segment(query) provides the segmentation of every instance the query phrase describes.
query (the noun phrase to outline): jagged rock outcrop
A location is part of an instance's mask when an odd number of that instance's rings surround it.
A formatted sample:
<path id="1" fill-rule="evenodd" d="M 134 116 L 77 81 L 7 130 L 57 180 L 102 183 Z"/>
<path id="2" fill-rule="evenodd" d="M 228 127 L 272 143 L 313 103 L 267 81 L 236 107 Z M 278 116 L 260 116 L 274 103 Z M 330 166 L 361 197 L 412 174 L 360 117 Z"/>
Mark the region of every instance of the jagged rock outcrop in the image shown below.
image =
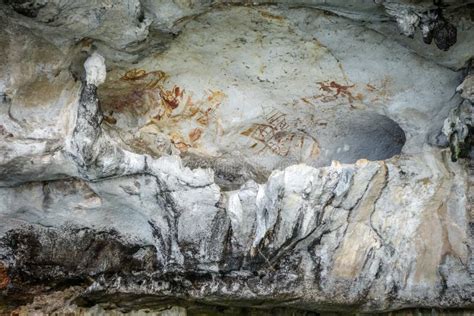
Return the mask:
<path id="1" fill-rule="evenodd" d="M 444 123 L 443 130 L 444 135 L 449 139 L 452 155 L 452 160 L 455 161 L 460 158 L 466 158 L 470 159 L 474 156 L 473 119 L 474 93 L 474 77 L 469 66 L 468 69 L 467 74 L 462 83 L 455 89 L 461 94 L 462 100 L 457 107 L 453 108 Z"/>
<path id="2" fill-rule="evenodd" d="M 381 312 L 409 308 L 474 309 L 474 280 L 472 192 L 472 74 L 457 71 L 471 58 L 472 20 L 460 27 L 454 16 L 473 7 L 448 3 L 442 7 L 423 2 L 366 1 L 353 8 L 344 1 L 309 1 L 278 6 L 233 4 L 229 6 L 202 1 L 134 1 L 5 1 L 0 7 L 0 95 L 0 312 L 78 312 L 78 307 L 91 307 L 96 314 L 108 308 L 157 310 L 179 304 L 169 312 L 176 314 L 197 311 L 239 313 L 243 307 L 276 314 L 291 311 Z M 415 36 L 432 37 L 440 49 L 427 46 Z M 416 37 L 408 48 L 397 27 Z M 424 34 L 413 34 L 418 26 Z"/>

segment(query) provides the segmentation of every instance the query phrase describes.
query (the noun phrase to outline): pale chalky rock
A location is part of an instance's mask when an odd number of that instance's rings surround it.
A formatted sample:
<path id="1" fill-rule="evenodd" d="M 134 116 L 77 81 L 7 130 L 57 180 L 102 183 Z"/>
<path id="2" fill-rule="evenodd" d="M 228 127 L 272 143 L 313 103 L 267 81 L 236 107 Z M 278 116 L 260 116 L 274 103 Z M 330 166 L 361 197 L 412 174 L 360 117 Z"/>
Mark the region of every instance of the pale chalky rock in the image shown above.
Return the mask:
<path id="1" fill-rule="evenodd" d="M 105 61 L 104 57 L 99 54 L 95 52 L 85 61 L 84 66 L 86 73 L 86 80 L 87 84 L 98 86 L 104 82 L 106 78 L 106 70 Z"/>
<path id="2" fill-rule="evenodd" d="M 275 1 L 277 5 L 232 1 L 107 1 L 7 0 L 0 5 L 0 314 L 118 314 L 127 312 L 166 315 L 307 315 L 311 313 L 378 313 L 416 308 L 416 312 L 461 311 L 469 314 L 474 306 L 472 119 L 472 85 L 468 67 L 474 41 L 468 3 L 444 0 L 442 8 L 430 1 Z"/>

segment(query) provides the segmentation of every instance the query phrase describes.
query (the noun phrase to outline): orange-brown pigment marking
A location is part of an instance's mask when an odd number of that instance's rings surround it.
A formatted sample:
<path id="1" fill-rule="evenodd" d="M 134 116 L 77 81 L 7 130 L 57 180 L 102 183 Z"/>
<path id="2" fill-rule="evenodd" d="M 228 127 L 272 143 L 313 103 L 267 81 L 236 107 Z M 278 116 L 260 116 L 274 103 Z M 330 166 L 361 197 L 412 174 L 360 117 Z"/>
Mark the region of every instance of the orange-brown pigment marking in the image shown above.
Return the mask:
<path id="1" fill-rule="evenodd" d="M 176 87 L 169 91 L 164 89 L 162 85 L 167 78 L 167 74 L 162 71 L 157 71 L 147 72 L 142 69 L 132 69 L 128 71 L 118 80 L 108 83 L 101 97 L 104 109 L 114 112 L 132 111 L 139 115 L 145 114 L 149 109 L 148 107 L 153 104 L 163 103 L 170 111 L 179 105 L 178 98 L 185 92 Z M 111 120 L 106 120 L 109 124 Z M 159 93 L 155 93 L 157 89 Z"/>
<path id="2" fill-rule="evenodd" d="M 342 97 L 346 100 L 350 107 L 354 108 L 354 101 L 362 102 L 366 97 L 363 93 L 357 92 L 357 90 L 361 91 L 361 87 L 356 84 L 348 85 L 343 85 L 336 82 L 327 80 L 327 81 L 316 82 L 318 83 L 320 93 L 312 96 L 306 96 L 299 99 L 308 105 L 317 105 L 318 102 L 327 103 L 335 101 Z M 384 99 L 388 96 L 387 89 L 387 84 L 390 79 L 384 79 L 381 83 L 380 87 L 367 83 L 362 87 L 362 91 L 366 91 L 370 94 L 376 94 L 375 98 L 372 98 L 371 102 L 378 101 L 380 96 Z"/>
<path id="3" fill-rule="evenodd" d="M 192 147 L 196 147 L 196 143 L 206 133 L 206 129 L 212 122 L 218 124 L 214 113 L 227 96 L 220 90 L 210 90 L 206 91 L 207 96 L 200 100 L 192 100 L 191 95 L 187 94 L 184 89 L 176 85 L 171 88 L 165 88 L 169 76 L 161 70 L 148 72 L 142 69 L 131 69 L 125 73 L 117 80 L 108 82 L 105 87 L 100 91 L 103 110 L 108 114 L 103 116 L 106 123 L 113 125 L 117 122 L 112 116 L 114 112 L 130 112 L 135 115 L 148 117 L 148 122 L 143 126 L 154 125 L 168 134 L 172 144 L 181 152 L 185 152 Z M 180 122 L 188 122 L 192 125 L 197 123 L 200 127 L 195 128 L 185 134 L 180 129 Z M 175 110 L 179 107 L 181 108 L 178 115 Z M 142 141 L 139 145 L 147 145 Z M 155 113 L 151 115 L 153 109 Z"/>
<path id="4" fill-rule="evenodd" d="M 197 128 L 193 130 L 189 133 L 189 139 L 193 142 L 197 141 L 201 136 L 202 132 L 202 130 L 198 128 Z"/>
<path id="5" fill-rule="evenodd" d="M 6 288 L 10 282 L 10 280 L 8 276 L 7 271 L 3 264 L 1 262 L 0 264 L 0 290 L 2 290 Z"/>
<path id="6" fill-rule="evenodd" d="M 273 20 L 281 21 L 285 19 L 283 16 L 275 15 L 269 12 L 265 11 L 260 11 L 261 16 L 268 19 Z"/>
<path id="7" fill-rule="evenodd" d="M 250 148 L 255 149 L 259 144 L 261 145 L 257 152 L 261 154 L 269 150 L 275 154 L 285 157 L 293 150 L 303 149 L 305 142 L 305 136 L 291 132 L 290 127 L 285 118 L 286 114 L 275 110 L 266 115 L 266 123 L 254 124 L 249 128 L 239 133 L 242 135 L 250 138 L 258 142 L 251 145 Z M 309 139 L 306 141 L 310 141 L 311 149 L 310 157 L 316 157 L 319 153 L 319 145 L 315 139 Z"/>
<path id="8" fill-rule="evenodd" d="M 180 88 L 176 86 L 175 86 L 170 90 L 165 90 L 161 88 L 160 89 L 160 95 L 162 99 L 166 106 L 170 108 L 172 110 L 176 109 L 179 105 L 184 93 L 184 90 L 180 90 Z"/>
<path id="9" fill-rule="evenodd" d="M 360 93 L 354 97 L 352 94 L 351 89 L 355 87 L 355 85 L 341 85 L 334 81 L 325 82 L 316 82 L 320 87 L 319 89 L 323 91 L 324 93 L 317 96 L 314 98 L 318 99 L 320 98 L 322 102 L 328 102 L 336 100 L 340 96 L 347 98 L 348 101 L 352 108 L 352 104 L 355 99 L 361 100 L 363 97 Z"/>

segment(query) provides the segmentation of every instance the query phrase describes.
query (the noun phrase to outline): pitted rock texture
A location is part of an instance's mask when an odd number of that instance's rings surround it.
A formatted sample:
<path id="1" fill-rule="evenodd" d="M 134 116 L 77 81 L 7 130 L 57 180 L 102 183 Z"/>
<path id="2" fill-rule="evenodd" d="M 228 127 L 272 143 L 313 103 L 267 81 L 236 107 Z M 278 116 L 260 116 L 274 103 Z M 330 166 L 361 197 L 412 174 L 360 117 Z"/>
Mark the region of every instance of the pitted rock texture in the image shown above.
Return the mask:
<path id="1" fill-rule="evenodd" d="M 463 17 L 471 7 L 449 2 L 427 23 L 425 14 L 440 7 L 427 2 L 395 1 L 363 1 L 355 7 L 344 1 L 306 1 L 278 6 L 233 4 L 229 6 L 203 1 L 4 1 L 0 8 L 0 96 L 0 312 L 81 313 L 81 307 L 100 314 L 106 309 L 159 311 L 178 304 L 169 312 L 178 315 L 206 307 L 214 313 L 244 313 L 246 308 L 256 308 L 263 313 L 350 312 L 381 312 L 409 308 L 474 309 L 473 246 L 472 83 L 468 68 L 457 72 L 472 56 L 471 21 L 454 20 L 453 15 Z M 448 38 L 439 51 L 415 40 L 429 23 L 425 36 L 448 36 L 456 24 L 456 44 Z M 399 26 L 415 37 L 409 45 L 399 33 Z"/>

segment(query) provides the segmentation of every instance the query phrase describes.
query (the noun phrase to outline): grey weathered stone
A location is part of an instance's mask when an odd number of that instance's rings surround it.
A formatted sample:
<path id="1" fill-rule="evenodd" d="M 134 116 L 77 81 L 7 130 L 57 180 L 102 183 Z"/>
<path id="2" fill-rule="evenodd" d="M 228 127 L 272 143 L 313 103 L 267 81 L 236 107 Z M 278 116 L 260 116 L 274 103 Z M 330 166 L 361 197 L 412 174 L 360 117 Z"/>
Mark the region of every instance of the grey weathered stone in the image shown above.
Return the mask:
<path id="1" fill-rule="evenodd" d="M 472 182 L 472 161 L 451 161 L 450 149 L 430 146 L 472 142 L 472 80 L 456 71 L 472 57 L 471 20 L 463 27 L 451 17 L 470 7 L 447 0 L 442 21 L 456 25 L 458 42 L 446 53 L 416 40 L 434 30 L 424 15 L 437 8 L 429 1 L 319 1 L 279 2 L 279 6 L 236 4 L 226 6 L 205 1 L 40 1 L 7 1 L 0 5 L 0 200 L 0 311 L 59 313 L 81 312 L 100 314 L 106 309 L 158 311 L 177 305 L 164 314 L 181 315 L 202 309 L 218 313 L 239 313 L 243 307 L 284 314 L 285 310 L 343 312 L 381 312 L 407 308 L 474 309 Z M 413 41 L 399 35 L 396 19 L 414 37 Z"/>

